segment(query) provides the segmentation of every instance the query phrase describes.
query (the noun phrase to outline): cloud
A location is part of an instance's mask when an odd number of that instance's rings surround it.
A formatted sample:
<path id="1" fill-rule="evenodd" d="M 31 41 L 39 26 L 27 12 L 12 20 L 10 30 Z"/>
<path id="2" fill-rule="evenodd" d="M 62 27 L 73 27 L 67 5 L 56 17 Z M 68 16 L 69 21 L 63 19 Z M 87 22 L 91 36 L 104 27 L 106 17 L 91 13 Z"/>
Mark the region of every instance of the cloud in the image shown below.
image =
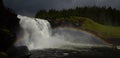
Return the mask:
<path id="1" fill-rule="evenodd" d="M 71 8 L 73 8 L 77 6 L 82 6 L 80 7 L 85 6 L 95 6 L 93 5 L 100 6 L 108 6 L 106 7 L 110 6 L 114 8 L 120 9 L 120 5 L 119 7 L 120 3 L 120 0 L 3 0 L 6 7 L 11 8 L 17 12 L 18 13 L 30 16 L 33 16 L 38 10 L 42 9 L 46 9 L 47 10 L 52 8 L 55 9 Z"/>

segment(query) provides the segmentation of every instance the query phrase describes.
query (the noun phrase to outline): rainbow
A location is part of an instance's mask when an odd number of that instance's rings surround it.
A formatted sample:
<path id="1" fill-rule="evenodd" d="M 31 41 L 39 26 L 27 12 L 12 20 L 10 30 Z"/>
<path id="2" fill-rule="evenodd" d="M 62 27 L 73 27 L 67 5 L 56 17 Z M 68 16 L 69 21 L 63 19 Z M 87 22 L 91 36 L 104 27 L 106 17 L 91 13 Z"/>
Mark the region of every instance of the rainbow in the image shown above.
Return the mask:
<path id="1" fill-rule="evenodd" d="M 72 30 L 74 30 L 82 32 L 93 35 L 95 37 L 101 40 L 107 44 L 111 46 L 114 45 L 108 41 L 106 41 L 108 40 L 100 36 L 96 33 L 92 32 L 88 30 L 76 27 L 71 27 L 65 26 L 61 26 L 59 27 L 55 27 L 58 28 L 64 28 Z"/>

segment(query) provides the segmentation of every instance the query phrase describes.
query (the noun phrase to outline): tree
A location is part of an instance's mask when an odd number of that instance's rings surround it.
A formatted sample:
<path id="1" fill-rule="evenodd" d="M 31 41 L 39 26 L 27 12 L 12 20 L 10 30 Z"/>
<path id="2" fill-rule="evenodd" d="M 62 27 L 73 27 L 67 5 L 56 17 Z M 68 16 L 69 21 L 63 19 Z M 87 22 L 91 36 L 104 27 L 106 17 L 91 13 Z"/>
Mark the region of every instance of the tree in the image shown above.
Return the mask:
<path id="1" fill-rule="evenodd" d="M 105 8 L 107 7 L 98 7 L 94 6 L 92 7 L 77 7 L 74 9 L 70 8 L 72 9 L 70 9 L 56 10 L 52 9 L 48 11 L 48 12 L 44 10 L 40 10 L 36 15 L 36 17 L 41 18 L 47 19 L 46 18 L 53 20 L 51 19 L 64 18 L 68 18 L 74 16 L 82 17 L 86 17 L 92 19 L 97 22 L 103 24 L 108 25 L 112 25 L 116 26 L 120 25 L 119 21 L 120 23 L 120 10 L 112 9 L 111 7 Z"/>

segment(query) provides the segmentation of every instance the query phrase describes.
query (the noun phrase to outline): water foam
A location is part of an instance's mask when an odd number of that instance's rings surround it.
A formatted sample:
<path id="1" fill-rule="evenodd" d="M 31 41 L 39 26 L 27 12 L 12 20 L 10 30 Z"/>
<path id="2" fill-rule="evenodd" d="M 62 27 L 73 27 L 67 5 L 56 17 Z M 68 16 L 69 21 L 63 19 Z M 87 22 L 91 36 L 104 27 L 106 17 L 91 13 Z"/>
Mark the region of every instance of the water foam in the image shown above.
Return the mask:
<path id="1" fill-rule="evenodd" d="M 23 32 L 21 37 L 21 33 L 19 36 L 18 34 L 18 39 L 15 44 L 17 46 L 24 46 L 24 45 L 28 47 L 31 50 L 37 49 L 52 48 L 63 48 L 63 49 L 65 48 L 66 49 L 87 47 L 98 46 L 107 46 L 107 44 L 99 38 L 93 35 L 83 31 L 70 29 L 68 28 L 61 28 L 51 29 L 50 23 L 47 20 L 35 18 L 32 18 L 25 16 L 18 15 L 18 17 L 20 20 L 20 24 L 23 30 L 21 31 Z"/>

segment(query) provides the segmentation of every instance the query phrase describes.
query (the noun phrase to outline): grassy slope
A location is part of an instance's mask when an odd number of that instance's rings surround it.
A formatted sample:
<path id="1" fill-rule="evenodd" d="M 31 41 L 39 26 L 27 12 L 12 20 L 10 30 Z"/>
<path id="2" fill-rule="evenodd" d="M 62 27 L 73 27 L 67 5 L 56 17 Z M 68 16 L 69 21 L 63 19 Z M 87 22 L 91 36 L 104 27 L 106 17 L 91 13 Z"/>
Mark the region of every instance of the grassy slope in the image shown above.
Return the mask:
<path id="1" fill-rule="evenodd" d="M 91 19 L 82 17 L 73 17 L 75 16 L 68 18 L 60 18 L 55 21 L 59 21 L 57 22 L 66 20 L 70 21 L 74 23 L 81 24 L 82 22 L 82 26 L 81 27 L 90 31 L 96 32 L 98 35 L 103 37 L 104 38 L 120 38 L 120 27 L 109 26 L 100 24 L 96 22 Z M 80 23 L 80 21 L 81 21 L 81 22 Z"/>
<path id="2" fill-rule="evenodd" d="M 120 27 L 109 26 L 100 24 L 91 20 L 91 19 L 86 18 L 82 26 L 83 28 L 96 32 L 101 36 L 105 37 L 106 38 L 120 38 Z"/>

